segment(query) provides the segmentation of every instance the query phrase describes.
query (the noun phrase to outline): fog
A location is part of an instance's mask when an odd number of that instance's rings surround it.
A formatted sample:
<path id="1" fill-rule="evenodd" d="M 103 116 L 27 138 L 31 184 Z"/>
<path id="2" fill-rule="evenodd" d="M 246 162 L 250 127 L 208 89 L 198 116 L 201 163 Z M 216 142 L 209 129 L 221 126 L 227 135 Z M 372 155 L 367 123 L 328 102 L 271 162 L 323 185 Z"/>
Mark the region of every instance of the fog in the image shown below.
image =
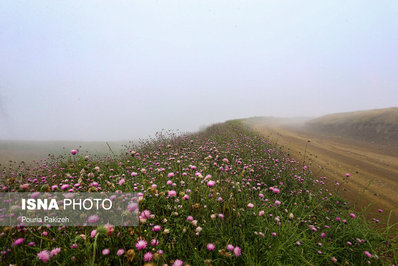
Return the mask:
<path id="1" fill-rule="evenodd" d="M 128 140 L 150 136 L 162 129 L 193 131 L 210 124 L 236 118 L 256 116 L 305 117 L 340 112 L 397 106 L 398 100 L 398 1 L 219 1 L 215 0 L 185 1 L 160 0 L 130 1 L 27 1 L 1 0 L 0 5 L 0 139 L 31 140 Z"/>

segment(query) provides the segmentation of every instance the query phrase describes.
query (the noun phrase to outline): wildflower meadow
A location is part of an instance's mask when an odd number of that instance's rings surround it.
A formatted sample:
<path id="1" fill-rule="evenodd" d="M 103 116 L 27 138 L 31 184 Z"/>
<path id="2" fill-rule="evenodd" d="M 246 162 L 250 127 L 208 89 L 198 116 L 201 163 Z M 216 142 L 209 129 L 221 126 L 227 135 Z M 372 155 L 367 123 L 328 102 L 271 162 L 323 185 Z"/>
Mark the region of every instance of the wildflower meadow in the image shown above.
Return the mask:
<path id="1" fill-rule="evenodd" d="M 397 262 L 397 243 L 392 225 L 388 222 L 389 212 L 380 209 L 377 213 L 370 214 L 374 219 L 365 218 L 364 210 L 356 210 L 339 196 L 338 190 L 327 177 L 314 175 L 309 164 L 305 165 L 297 158 L 290 158 L 271 142 L 253 132 L 238 121 L 229 121 L 192 134 L 158 134 L 156 138 L 142 141 L 138 144 L 127 146 L 124 153 L 100 157 L 93 154 L 86 154 L 77 149 L 59 157 L 52 156 L 34 165 L 22 163 L 2 167 L 0 182 L 1 192 L 31 192 L 36 191 L 71 192 L 132 191 L 139 196 L 139 226 L 115 226 L 108 224 L 101 226 L 61 227 L 51 226 L 29 227 L 20 226 L 0 228 L 0 265 L 7 265 L 131 265 L 343 265 L 391 265 Z M 375 221 L 383 221 L 386 226 L 375 228 Z M 347 183 L 351 177 L 347 172 Z"/>

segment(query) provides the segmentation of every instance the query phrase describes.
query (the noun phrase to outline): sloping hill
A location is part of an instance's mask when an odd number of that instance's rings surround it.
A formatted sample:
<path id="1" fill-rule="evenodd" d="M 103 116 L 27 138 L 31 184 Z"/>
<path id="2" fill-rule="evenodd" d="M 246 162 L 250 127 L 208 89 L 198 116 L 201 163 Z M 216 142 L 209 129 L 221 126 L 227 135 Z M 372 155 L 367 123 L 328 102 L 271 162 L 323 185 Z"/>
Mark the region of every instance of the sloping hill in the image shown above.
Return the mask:
<path id="1" fill-rule="evenodd" d="M 305 129 L 324 134 L 353 138 L 369 142 L 393 145 L 398 145 L 398 108 L 395 107 L 391 108 L 344 113 L 332 114 L 311 120 L 305 124 Z"/>

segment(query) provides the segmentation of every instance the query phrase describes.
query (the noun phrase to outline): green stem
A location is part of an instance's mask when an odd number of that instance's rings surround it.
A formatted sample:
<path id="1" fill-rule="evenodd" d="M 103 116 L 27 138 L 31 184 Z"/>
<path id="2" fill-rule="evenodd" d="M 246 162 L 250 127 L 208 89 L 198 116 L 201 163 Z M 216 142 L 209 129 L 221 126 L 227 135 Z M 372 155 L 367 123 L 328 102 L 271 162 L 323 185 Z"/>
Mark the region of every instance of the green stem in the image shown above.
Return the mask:
<path id="1" fill-rule="evenodd" d="M 97 239 L 99 234 L 98 231 L 95 237 L 94 243 L 94 247 L 92 261 L 91 265 L 94 266 L 95 260 L 96 251 L 97 245 Z"/>

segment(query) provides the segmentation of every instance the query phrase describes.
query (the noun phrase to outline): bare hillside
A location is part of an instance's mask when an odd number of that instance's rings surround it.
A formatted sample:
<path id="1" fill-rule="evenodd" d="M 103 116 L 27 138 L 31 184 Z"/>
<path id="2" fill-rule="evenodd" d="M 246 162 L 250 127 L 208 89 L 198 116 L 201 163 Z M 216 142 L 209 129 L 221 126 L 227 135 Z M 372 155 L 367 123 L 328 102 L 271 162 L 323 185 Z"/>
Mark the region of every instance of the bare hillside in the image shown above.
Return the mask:
<path id="1" fill-rule="evenodd" d="M 344 113 L 332 114 L 311 120 L 305 124 L 305 128 L 308 130 L 324 134 L 352 138 L 359 140 L 375 143 L 386 144 L 396 146 L 398 146 L 398 108 L 394 107 L 394 108 L 381 109 Z"/>

